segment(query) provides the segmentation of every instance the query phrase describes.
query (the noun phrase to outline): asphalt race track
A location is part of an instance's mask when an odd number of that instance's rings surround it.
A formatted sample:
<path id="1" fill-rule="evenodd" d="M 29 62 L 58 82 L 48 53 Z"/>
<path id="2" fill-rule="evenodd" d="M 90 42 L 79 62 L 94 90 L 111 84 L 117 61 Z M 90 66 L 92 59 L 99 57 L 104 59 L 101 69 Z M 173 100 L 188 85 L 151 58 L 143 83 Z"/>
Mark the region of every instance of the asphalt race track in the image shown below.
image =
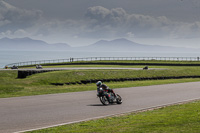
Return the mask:
<path id="1" fill-rule="evenodd" d="M 0 71 L 9 71 L 16 70 L 14 71 L 22 70 L 26 70 L 24 71 L 29 70 L 39 70 L 37 71 L 42 70 L 85 70 L 90 69 L 88 70 L 92 69 L 96 70 L 94 69 L 113 69 L 128 70 L 126 69 L 135 70 L 143 70 L 143 68 L 131 68 L 123 67 L 125 68 L 121 67 L 69 67 L 67 68 L 45 68 L 41 69 L 29 68 L 25 69 L 27 68 L 17 69 L 0 69 Z M 149 68 L 149 70 L 163 70 L 166 68 Z"/>
<path id="2" fill-rule="evenodd" d="M 97 118 L 135 111 L 168 105 L 188 101 L 198 99 L 200 99 L 200 82 L 192 82 L 190 83 L 180 83 L 176 84 L 160 85 L 141 87 L 133 87 L 129 88 L 115 89 L 115 92 L 121 95 L 123 99 L 123 104 L 119 105 L 102 106 L 99 100 L 96 96 L 96 91 L 90 91 L 70 93 L 54 94 L 47 95 L 31 96 L 11 98 L 0 98 L 0 132 L 2 133 L 17 132 L 48 127 L 76 122 L 86 120 Z"/>

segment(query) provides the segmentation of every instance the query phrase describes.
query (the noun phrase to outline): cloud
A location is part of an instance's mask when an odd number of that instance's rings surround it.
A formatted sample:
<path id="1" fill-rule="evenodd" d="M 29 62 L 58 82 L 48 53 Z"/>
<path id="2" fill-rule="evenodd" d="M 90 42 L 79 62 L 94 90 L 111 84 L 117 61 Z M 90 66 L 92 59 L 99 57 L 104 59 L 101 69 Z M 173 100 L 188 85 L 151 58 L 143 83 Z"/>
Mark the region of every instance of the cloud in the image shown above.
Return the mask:
<path id="1" fill-rule="evenodd" d="M 193 23 L 179 23 L 179 26 L 175 27 L 173 31 L 171 33 L 172 38 L 179 38 L 177 39 L 184 38 L 188 38 L 186 39 L 192 38 L 190 39 L 195 38 L 200 38 L 200 22 L 195 22 Z"/>
<path id="2" fill-rule="evenodd" d="M 1 31 L 4 32 L 8 30 L 14 31 L 22 28 L 26 28 L 34 25 L 37 20 L 39 20 L 42 14 L 42 12 L 38 10 L 27 10 L 18 8 L 11 5 L 2 0 L 0 2 L 0 23 Z"/>
<path id="3" fill-rule="evenodd" d="M 200 22 L 195 22 L 191 23 L 174 21 L 171 20 L 165 16 L 161 16 L 157 17 L 141 14 L 132 13 L 128 13 L 122 8 L 116 8 L 108 9 L 104 7 L 100 6 L 96 6 L 90 7 L 86 10 L 84 18 L 75 20 L 66 18 L 61 20 L 48 18 L 48 21 L 45 17 L 42 11 L 38 10 L 30 10 L 18 8 L 13 6 L 9 4 L 4 1 L 0 0 L 0 37 L 26 37 L 26 36 L 40 39 L 44 38 L 48 40 L 55 40 L 54 37 L 58 40 L 66 40 L 66 38 L 83 39 L 87 38 L 92 39 L 105 39 L 125 37 L 132 38 L 196 38 L 200 37 Z"/>
<path id="4" fill-rule="evenodd" d="M 128 15 L 124 9 L 120 8 L 115 8 L 110 10 L 100 6 L 94 6 L 96 7 L 91 7 L 87 9 L 86 16 L 90 18 L 91 19 L 96 20 L 98 24 L 102 25 L 109 24 L 115 24 L 119 25 L 121 21 L 122 24 L 126 20 L 128 16 L 126 15 Z"/>
<path id="5" fill-rule="evenodd" d="M 100 6 L 97 6 L 88 8 L 86 13 L 86 17 L 91 18 L 89 19 L 93 20 L 93 24 L 89 26 L 91 29 L 98 30 L 104 29 L 106 31 L 110 30 L 115 31 L 116 31 L 115 34 L 118 35 L 124 35 L 127 33 L 132 33 L 137 37 L 151 37 L 158 36 L 160 37 L 169 34 L 170 30 L 173 29 L 173 22 L 165 17 L 165 16 L 158 17 L 154 17 L 145 15 L 137 14 L 128 14 L 124 9 L 120 8 L 116 8 L 110 9 L 110 10 Z"/>
<path id="6" fill-rule="evenodd" d="M 117 8 L 109 9 L 99 6 L 95 6 L 87 9 L 86 14 L 85 16 L 92 20 L 91 23 L 88 23 L 88 27 L 89 31 L 85 32 L 84 36 L 101 37 L 99 38 L 106 37 L 127 37 L 148 38 L 162 38 L 166 37 L 181 38 L 196 38 L 200 37 L 200 22 L 196 22 L 190 23 L 183 22 L 173 21 L 164 16 L 155 17 L 146 15 L 138 14 L 131 14 L 127 13 L 124 9 L 120 8 Z"/>

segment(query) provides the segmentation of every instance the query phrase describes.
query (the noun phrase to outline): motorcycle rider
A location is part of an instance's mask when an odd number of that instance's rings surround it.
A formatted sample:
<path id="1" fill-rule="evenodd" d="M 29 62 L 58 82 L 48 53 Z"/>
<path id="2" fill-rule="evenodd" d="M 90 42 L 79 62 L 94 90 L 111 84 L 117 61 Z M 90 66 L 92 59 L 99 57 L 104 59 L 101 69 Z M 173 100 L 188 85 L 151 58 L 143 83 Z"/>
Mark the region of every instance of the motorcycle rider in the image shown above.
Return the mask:
<path id="1" fill-rule="evenodd" d="M 105 93 L 105 95 L 110 102 L 110 95 L 107 93 L 111 93 L 110 92 L 114 94 L 114 96 L 116 96 L 113 90 L 114 89 L 109 89 L 109 87 L 105 84 L 104 84 L 100 81 L 99 81 L 96 83 L 97 87 L 97 92 L 98 94 L 96 95 L 99 95 L 100 89 L 101 87 Z"/>

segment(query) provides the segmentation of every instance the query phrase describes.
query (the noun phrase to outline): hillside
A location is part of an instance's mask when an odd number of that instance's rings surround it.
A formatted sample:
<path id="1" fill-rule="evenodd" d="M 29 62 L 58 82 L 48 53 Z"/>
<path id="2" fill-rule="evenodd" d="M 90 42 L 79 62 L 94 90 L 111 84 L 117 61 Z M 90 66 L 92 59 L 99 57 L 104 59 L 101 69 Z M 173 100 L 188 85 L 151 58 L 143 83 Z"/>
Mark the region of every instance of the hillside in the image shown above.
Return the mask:
<path id="1" fill-rule="evenodd" d="M 155 52 L 159 51 L 174 52 L 190 52 L 199 51 L 196 49 L 180 47 L 165 46 L 153 45 L 148 45 L 136 43 L 126 39 L 122 38 L 121 39 L 111 40 L 112 41 L 101 40 L 93 44 L 89 45 L 85 47 L 83 47 L 83 50 L 89 50 L 106 51 L 139 51 L 148 51 Z"/>
<path id="2" fill-rule="evenodd" d="M 77 47 L 72 47 L 69 45 L 65 43 L 63 43 L 49 44 L 41 40 L 35 40 L 27 37 L 25 38 L 16 38 L 12 39 L 8 38 L 4 38 L 0 39 L 0 49 L 3 50 L 24 50 L 45 51 L 53 50 L 71 51 L 69 50 L 78 51 L 125 51 L 130 51 L 135 52 L 133 51 L 142 52 L 189 52 L 199 52 L 200 50 L 198 49 L 187 48 L 181 47 L 164 46 L 154 45 L 149 45 L 136 43 L 126 39 L 122 38 L 109 41 L 105 40 L 101 40 L 93 44 L 87 46 Z"/>
<path id="3" fill-rule="evenodd" d="M 66 50 L 72 48 L 67 44 L 61 43 L 53 44 L 49 44 L 43 41 L 39 40 L 34 40 L 30 38 L 26 37 L 27 38 L 16 38 L 12 39 L 8 38 L 4 38 L 0 39 L 0 49 L 2 50 L 6 49 L 4 50 Z"/>

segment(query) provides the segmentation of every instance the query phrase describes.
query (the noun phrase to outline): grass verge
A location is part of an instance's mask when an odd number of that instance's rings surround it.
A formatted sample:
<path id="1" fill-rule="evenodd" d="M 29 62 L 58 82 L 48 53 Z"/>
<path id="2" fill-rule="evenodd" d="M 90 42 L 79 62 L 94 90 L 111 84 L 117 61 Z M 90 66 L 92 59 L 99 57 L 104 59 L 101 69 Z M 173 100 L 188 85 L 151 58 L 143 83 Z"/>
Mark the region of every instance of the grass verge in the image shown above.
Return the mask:
<path id="1" fill-rule="evenodd" d="M 47 133 L 45 132 L 52 133 L 108 133 L 106 132 L 113 133 L 121 133 L 119 132 L 136 133 L 196 133 L 200 132 L 200 101 L 195 101 L 190 103 L 189 103 L 170 106 L 167 107 L 163 107 L 159 109 L 143 112 L 136 113 L 132 113 L 121 116 L 110 117 L 103 119 L 93 120 L 79 123 L 61 126 L 46 129 L 34 131 L 31 131 L 31 133 Z"/>
<path id="2" fill-rule="evenodd" d="M 147 70 L 149 71 L 143 70 L 75 70 L 57 71 L 37 74 L 29 76 L 24 79 L 17 79 L 17 71 L 0 71 L 0 98 L 11 97 L 38 95 L 58 93 L 62 93 L 73 92 L 81 91 L 96 90 L 95 84 L 89 84 L 85 85 L 81 84 L 57 86 L 50 84 L 53 83 L 61 83 L 74 82 L 78 82 L 82 80 L 101 79 L 108 78 L 106 79 L 118 78 L 122 78 L 147 77 L 151 78 L 151 77 L 174 76 L 191 76 L 200 75 L 200 67 L 173 67 L 173 69 L 170 67 L 165 67 L 169 69 L 163 70 Z M 175 83 L 200 81 L 197 77 L 196 79 L 188 79 L 156 80 L 138 81 L 116 82 L 111 82 L 105 83 L 111 88 L 120 88 L 127 87 L 142 86 L 162 84 Z"/>

